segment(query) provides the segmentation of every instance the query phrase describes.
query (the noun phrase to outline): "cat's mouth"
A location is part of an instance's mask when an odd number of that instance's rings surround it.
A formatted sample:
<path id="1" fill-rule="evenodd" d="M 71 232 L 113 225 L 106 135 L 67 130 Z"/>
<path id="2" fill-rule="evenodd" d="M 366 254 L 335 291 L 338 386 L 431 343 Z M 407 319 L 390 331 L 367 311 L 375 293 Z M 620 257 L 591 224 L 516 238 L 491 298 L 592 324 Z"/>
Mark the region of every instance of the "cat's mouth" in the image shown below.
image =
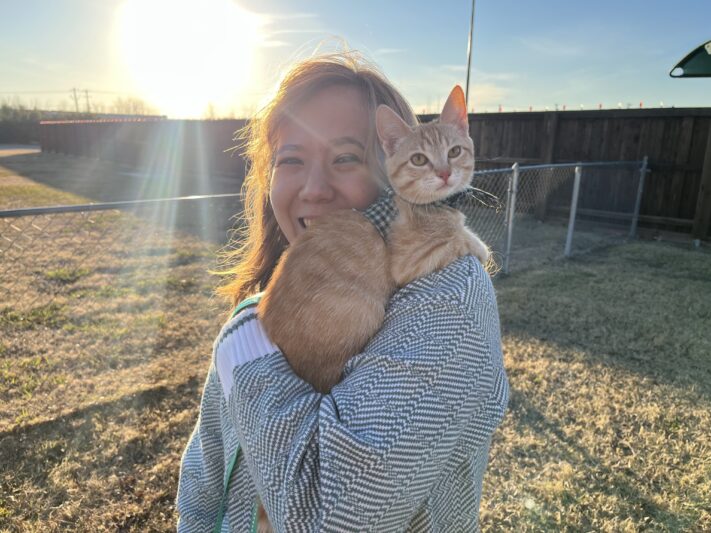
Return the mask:
<path id="1" fill-rule="evenodd" d="M 468 187 L 468 183 L 464 183 L 458 180 L 450 180 L 446 183 L 439 179 L 437 183 L 431 182 L 423 183 L 418 187 L 414 187 L 410 190 L 406 191 L 398 191 L 398 194 L 411 203 L 422 205 L 435 202 L 441 201 L 460 192 Z"/>
<path id="2" fill-rule="evenodd" d="M 438 179 L 437 182 L 432 185 L 432 189 L 435 194 L 440 195 L 448 196 L 456 193 L 466 188 L 466 185 L 463 185 L 459 180 L 451 179 L 448 181 Z"/>

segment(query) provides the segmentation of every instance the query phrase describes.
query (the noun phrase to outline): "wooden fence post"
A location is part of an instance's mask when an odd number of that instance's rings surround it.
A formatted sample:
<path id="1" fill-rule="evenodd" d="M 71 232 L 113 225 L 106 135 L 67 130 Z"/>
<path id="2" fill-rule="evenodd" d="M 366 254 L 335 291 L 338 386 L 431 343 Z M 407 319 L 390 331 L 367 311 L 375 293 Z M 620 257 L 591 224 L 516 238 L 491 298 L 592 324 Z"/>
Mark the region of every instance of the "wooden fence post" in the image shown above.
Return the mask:
<path id="1" fill-rule="evenodd" d="M 542 134 L 544 139 L 543 150 L 541 160 L 541 164 L 552 164 L 554 161 L 555 145 L 558 126 L 558 112 L 546 112 L 544 115 Z M 548 197 L 551 191 L 552 183 L 552 170 L 540 172 L 542 181 L 536 188 L 535 217 L 541 221 L 545 220 L 547 209 Z"/>
<path id="2" fill-rule="evenodd" d="M 709 235 L 711 223 L 711 122 L 709 127 L 701 176 L 692 230 L 692 239 L 702 239 Z"/>

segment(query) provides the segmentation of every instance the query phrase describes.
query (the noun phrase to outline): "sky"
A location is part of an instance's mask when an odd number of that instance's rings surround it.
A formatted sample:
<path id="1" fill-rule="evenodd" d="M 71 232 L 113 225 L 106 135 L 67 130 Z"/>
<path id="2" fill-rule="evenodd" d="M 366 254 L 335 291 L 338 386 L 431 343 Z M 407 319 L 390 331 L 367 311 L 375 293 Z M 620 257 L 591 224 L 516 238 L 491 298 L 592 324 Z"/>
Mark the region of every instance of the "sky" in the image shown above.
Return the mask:
<path id="1" fill-rule="evenodd" d="M 438 113 L 454 83 L 465 87 L 471 0 L 408 1 L 259 0 L 0 0 L 0 100 L 44 108 L 89 109 L 109 111 L 117 99 L 139 98 L 154 111 L 172 118 L 246 117 L 267 100 L 288 65 L 319 50 L 330 51 L 346 45 L 365 54 L 399 88 L 417 112 Z M 671 79 L 667 73 L 690 51 L 711 38 L 711 0 L 577 2 L 557 0 L 477 0 L 475 10 L 469 106 L 475 112 L 644 107 L 711 107 L 711 78 Z"/>

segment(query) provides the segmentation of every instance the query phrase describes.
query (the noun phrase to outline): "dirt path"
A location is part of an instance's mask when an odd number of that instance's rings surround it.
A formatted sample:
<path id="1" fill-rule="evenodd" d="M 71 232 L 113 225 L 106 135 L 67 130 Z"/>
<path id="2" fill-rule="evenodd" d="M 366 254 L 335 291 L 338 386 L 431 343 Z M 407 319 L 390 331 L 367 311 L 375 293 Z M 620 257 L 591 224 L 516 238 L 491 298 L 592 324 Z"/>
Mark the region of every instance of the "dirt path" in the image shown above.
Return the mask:
<path id="1" fill-rule="evenodd" d="M 8 157 L 18 155 L 37 153 L 41 151 L 40 147 L 36 145 L 14 145 L 0 144 L 0 158 Z"/>

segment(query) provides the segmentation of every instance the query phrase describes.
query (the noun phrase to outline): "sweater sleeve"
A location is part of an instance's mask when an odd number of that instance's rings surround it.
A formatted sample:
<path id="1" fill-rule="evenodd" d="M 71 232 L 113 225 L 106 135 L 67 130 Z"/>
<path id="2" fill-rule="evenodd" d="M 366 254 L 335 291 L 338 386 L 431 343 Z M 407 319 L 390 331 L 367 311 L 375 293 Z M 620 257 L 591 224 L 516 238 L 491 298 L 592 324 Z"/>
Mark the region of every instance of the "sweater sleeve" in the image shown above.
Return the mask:
<path id="1" fill-rule="evenodd" d="M 276 531 L 361 531 L 401 529 L 427 498 L 442 475 L 445 462 L 466 433 L 474 448 L 487 445 L 499 419 L 489 419 L 484 407 L 504 379 L 497 309 L 489 278 L 477 262 L 459 260 L 456 266 L 402 289 L 393 300 L 383 327 L 362 353 L 352 358 L 346 366 L 343 380 L 327 395 L 320 394 L 294 374 L 280 351 L 234 369 L 228 411 L 259 493 Z"/>
<path id="2" fill-rule="evenodd" d="M 222 433 L 219 429 L 221 391 L 214 365 L 211 364 L 204 387 L 200 408 L 199 417 L 181 460 L 176 506 L 179 516 L 177 532 L 211 531 L 217 520 L 222 495 L 224 471 L 223 464 L 224 446 Z"/>

